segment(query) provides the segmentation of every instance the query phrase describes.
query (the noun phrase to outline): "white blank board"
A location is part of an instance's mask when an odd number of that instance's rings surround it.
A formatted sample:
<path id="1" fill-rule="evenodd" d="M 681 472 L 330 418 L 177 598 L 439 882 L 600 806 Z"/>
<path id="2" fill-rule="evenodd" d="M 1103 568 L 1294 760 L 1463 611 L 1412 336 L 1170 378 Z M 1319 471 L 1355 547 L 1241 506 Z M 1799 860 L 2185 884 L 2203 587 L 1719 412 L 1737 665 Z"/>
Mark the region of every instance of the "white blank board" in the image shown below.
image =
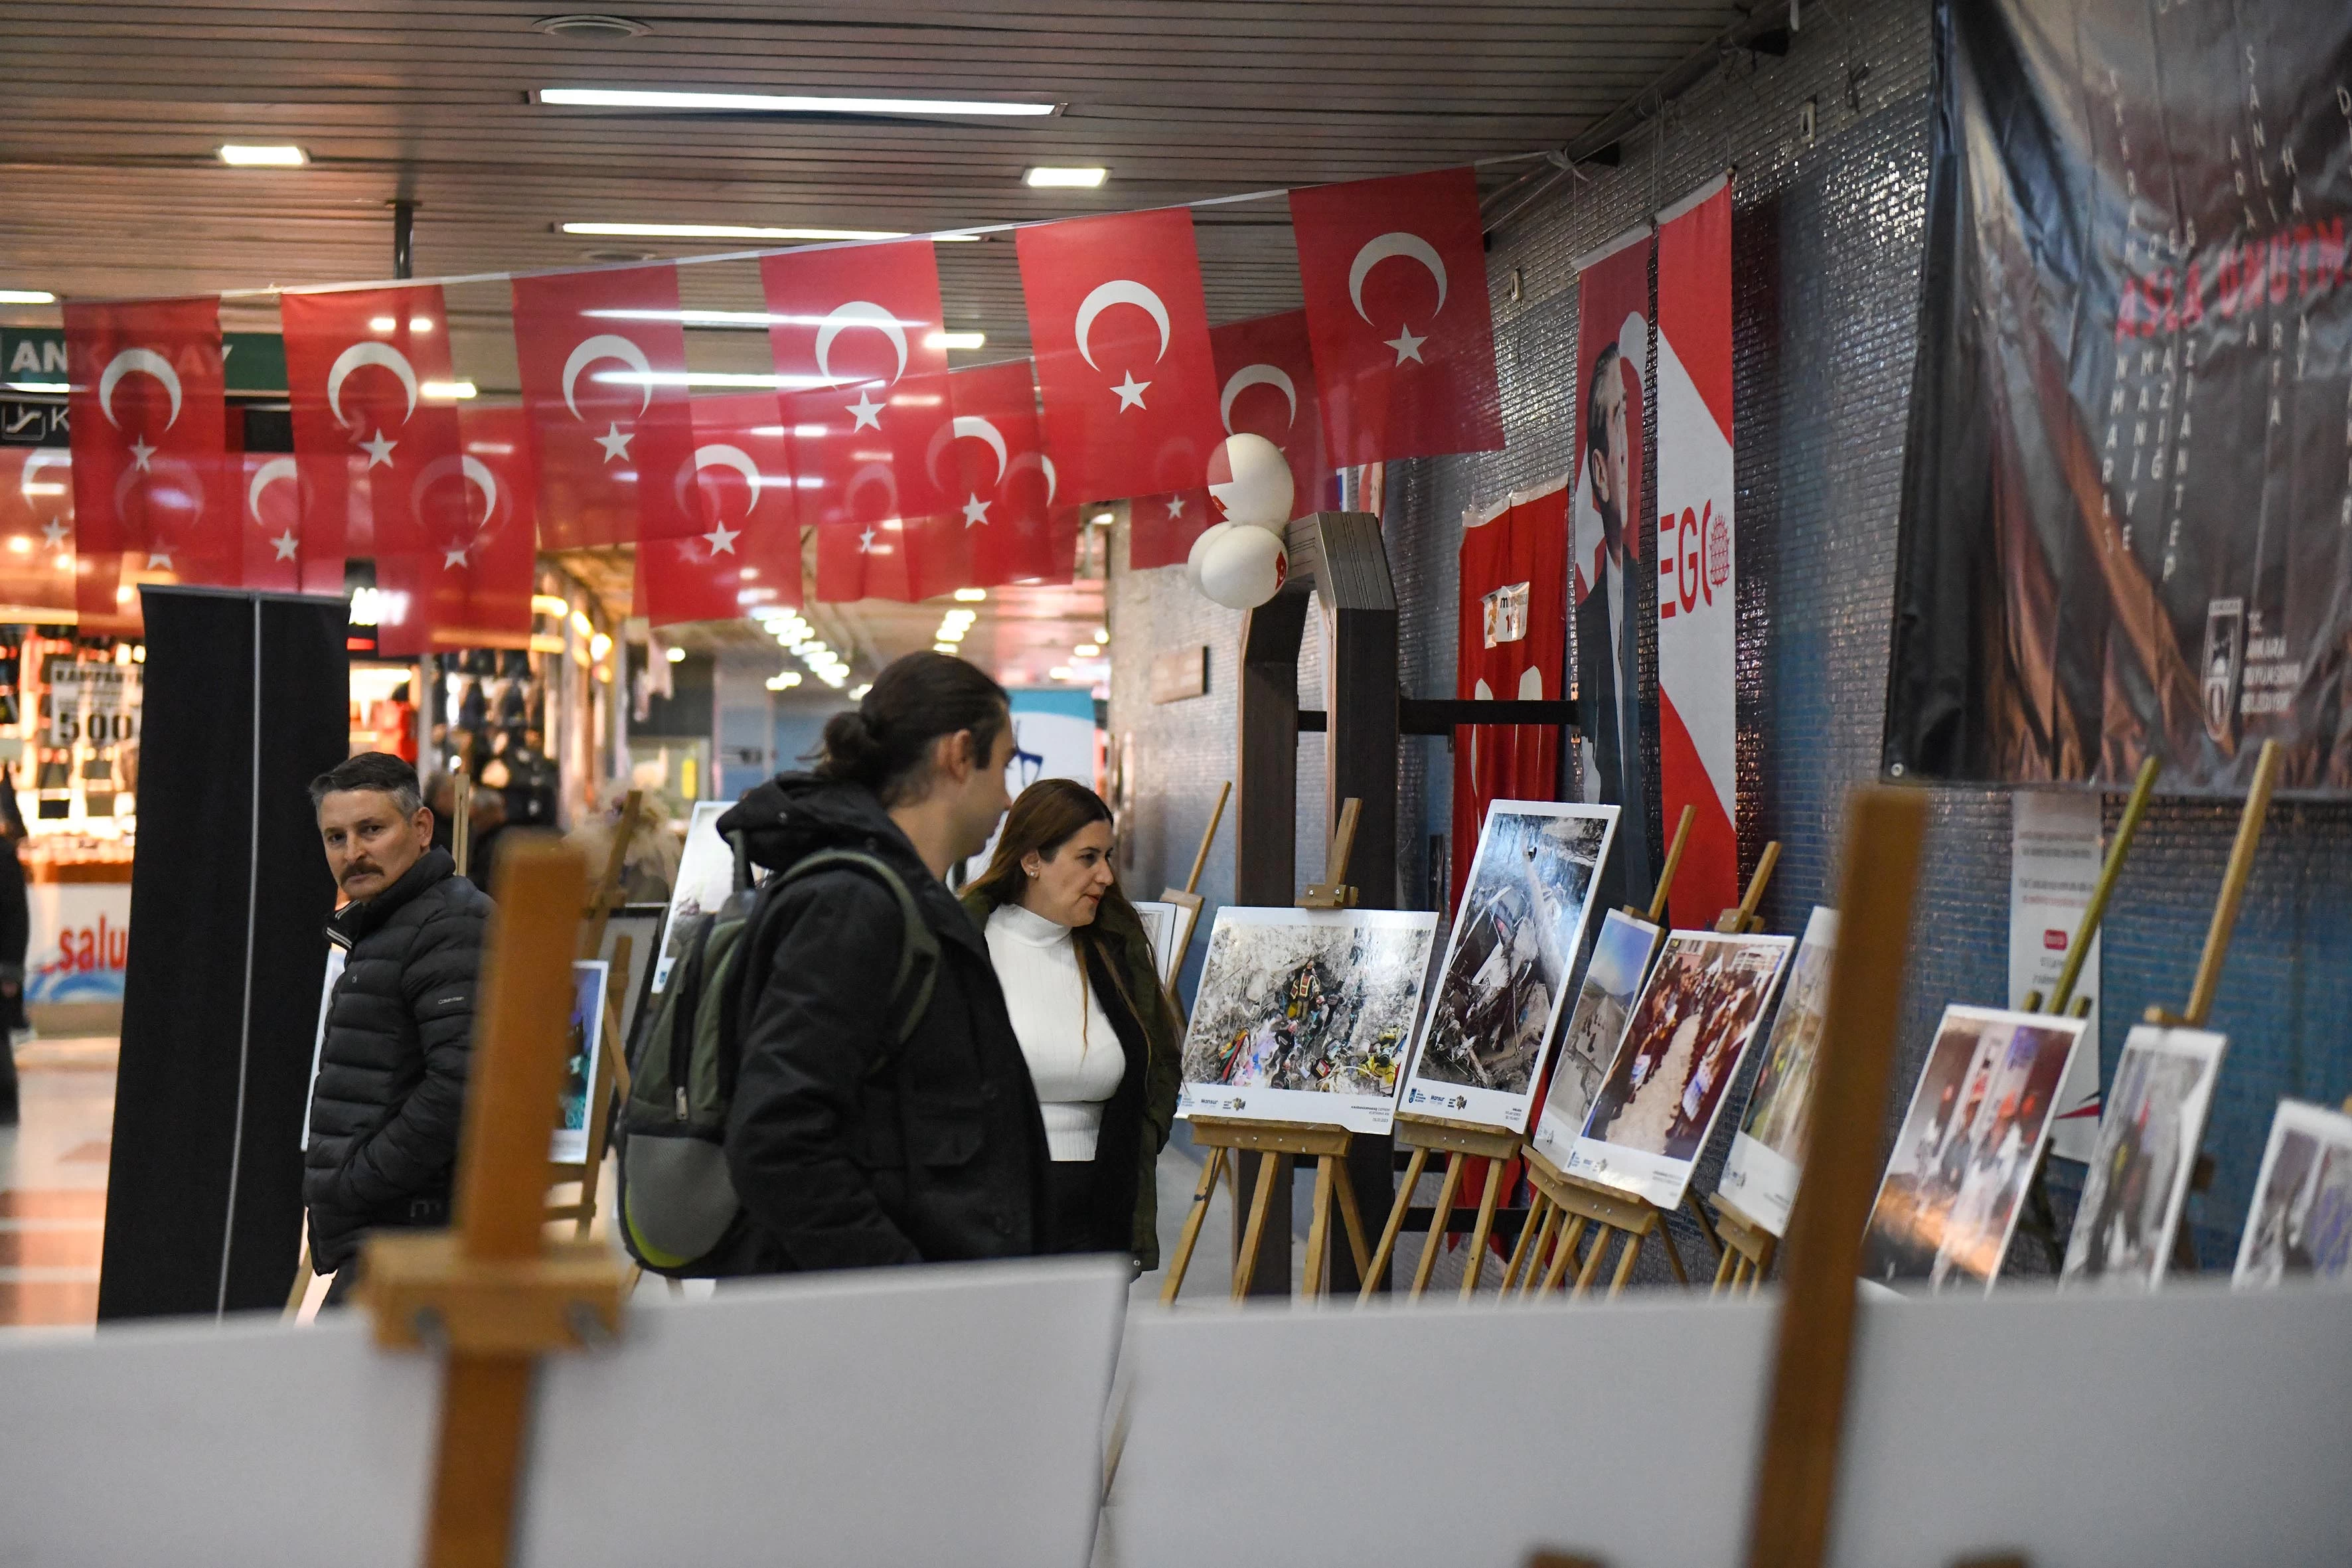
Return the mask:
<path id="1" fill-rule="evenodd" d="M 1539 1543 L 1601 1557 L 1613 1568 L 1690 1568 L 1742 1562 L 1777 1303 L 1661 1296 L 1607 1303 L 1250 1310 L 1133 1316 L 1128 1336 L 1129 1433 L 1111 1500 L 1108 1534 L 1118 1568 L 1278 1561 L 1287 1568 L 1441 1562 L 1461 1568 L 1514 1568 Z M 1831 1561 L 1843 1568 L 1944 1568 L 1964 1555 L 2020 1548 L 2038 1568 L 2352 1563 L 2352 1291 L 2317 1286 L 2233 1296 L 2223 1285 L 2183 1284 L 2147 1297 L 2005 1289 L 1989 1299 L 1863 1301 Z"/>
<path id="2" fill-rule="evenodd" d="M 1130 1272 L 1122 1258 L 880 1271 L 726 1287 L 706 1302 L 637 1301 L 620 1346 L 542 1362 L 517 1561 L 549 1568 L 666 1563 L 826 1564 L 923 1563 L 1082 1567 L 1092 1548 L 1101 1479 L 1101 1427 Z M 419 1559 L 439 1383 L 437 1357 L 376 1352 L 357 1313 L 303 1329 L 273 1321 L 131 1326 L 97 1334 L 0 1333 L 0 1562 L 54 1568 L 276 1563 L 412 1568 Z"/>

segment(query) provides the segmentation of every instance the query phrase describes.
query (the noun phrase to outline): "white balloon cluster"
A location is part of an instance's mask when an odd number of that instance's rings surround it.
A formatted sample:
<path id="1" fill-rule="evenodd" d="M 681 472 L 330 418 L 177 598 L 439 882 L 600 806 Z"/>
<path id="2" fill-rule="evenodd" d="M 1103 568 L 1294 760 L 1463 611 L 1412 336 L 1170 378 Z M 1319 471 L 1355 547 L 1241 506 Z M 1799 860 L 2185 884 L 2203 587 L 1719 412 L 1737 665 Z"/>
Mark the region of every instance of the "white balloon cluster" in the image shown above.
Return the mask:
<path id="1" fill-rule="evenodd" d="M 1294 482 L 1287 461 L 1278 447 L 1262 437 L 1244 433 L 1228 437 L 1212 457 L 1207 489 L 1226 517 L 1206 530 L 1193 544 L 1185 567 L 1190 583 L 1212 600 L 1229 608 L 1248 609 L 1265 604 L 1279 592 L 1287 575 L 1287 559 L 1284 535 L 1294 500 Z"/>

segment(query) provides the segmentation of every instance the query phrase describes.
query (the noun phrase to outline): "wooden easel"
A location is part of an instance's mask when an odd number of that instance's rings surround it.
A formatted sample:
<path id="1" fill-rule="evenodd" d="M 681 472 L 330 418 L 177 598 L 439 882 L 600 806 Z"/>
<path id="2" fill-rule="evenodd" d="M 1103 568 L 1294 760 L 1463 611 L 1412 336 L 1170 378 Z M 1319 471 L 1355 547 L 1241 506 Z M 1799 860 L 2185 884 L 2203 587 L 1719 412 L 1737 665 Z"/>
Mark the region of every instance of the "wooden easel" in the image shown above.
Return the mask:
<path id="1" fill-rule="evenodd" d="M 632 938 L 618 938 L 608 976 L 598 1058 L 588 1093 L 585 1124 L 586 1148 L 581 1163 L 551 1162 L 549 1185 L 578 1183 L 579 1192 L 573 1203 L 549 1205 L 544 1216 L 549 1222 L 573 1220 L 578 1237 L 590 1235 L 599 1201 L 598 1185 L 607 1147 L 612 1098 L 628 1093 L 628 1072 L 620 1029 L 622 1001 L 634 983 Z M 584 908 L 578 957 L 592 961 L 598 957 L 612 911 L 622 902 L 621 889 L 626 850 L 637 825 L 642 805 L 642 793 L 632 789 L 626 795 L 604 867 Z"/>
<path id="2" fill-rule="evenodd" d="M 1328 1124 L 1195 1116 L 1191 1121 L 1194 1143 L 1209 1150 L 1161 1293 L 1162 1304 L 1173 1304 L 1181 1289 L 1220 1175 L 1233 1172 L 1238 1203 L 1238 1168 L 1243 1152 L 1255 1151 L 1261 1160 L 1237 1256 L 1232 1294 L 1236 1301 L 1249 1293 L 1273 1194 L 1290 1184 L 1293 1160 L 1306 1155 L 1318 1161 L 1302 1293 L 1309 1298 L 1328 1294 L 1331 1210 L 1336 1197 L 1355 1263 L 1365 1278 L 1373 1278 L 1360 1205 L 1344 1162 L 1355 1137 L 1350 1130 Z M 1347 909 L 1356 907 L 1357 890 L 1344 883 L 1361 803 L 1352 796 L 1344 801 L 1326 859 L 1327 882 L 1310 885 L 1297 905 L 1305 909 Z"/>
<path id="3" fill-rule="evenodd" d="M 1528 1255 L 1522 1293 L 1542 1294 L 1560 1285 L 1578 1244 L 1590 1231 L 1591 1242 L 1570 1294 L 1580 1297 L 1589 1290 L 1613 1235 L 1620 1239 L 1620 1257 L 1608 1293 L 1614 1297 L 1629 1279 L 1642 1246 L 1651 1235 L 1659 1238 L 1676 1279 L 1686 1286 L 1691 1282 L 1666 1224 L 1666 1212 L 1643 1197 L 1584 1181 L 1561 1170 L 1528 1143 L 1527 1150 L 1528 1177 L 1538 1194 L 1539 1206 L 1565 1218 L 1565 1227 L 1550 1237 L 1549 1260 L 1539 1249 Z M 1780 857 L 1778 840 L 1767 843 L 1739 905 L 1722 913 L 1714 925 L 1719 934 L 1742 934 L 1761 929 L 1757 910 Z M 1685 1188 L 1684 1205 L 1720 1258 L 1730 1257 L 1728 1246 L 1694 1193 Z M 1552 1213 L 1542 1215 L 1542 1231 L 1555 1231 Z M 1528 1222 L 1535 1224 L 1539 1215 L 1531 1208 Z M 1653 907 L 1662 916 L 1664 910 L 1654 899 Z M 1513 1279 L 1507 1268 L 1505 1290 Z"/>
<path id="4" fill-rule="evenodd" d="M 367 1239 L 359 1300 L 372 1316 L 377 1344 L 390 1349 L 436 1349 L 446 1357 L 425 1555 L 426 1568 L 500 1568 L 511 1552 L 535 1358 L 543 1352 L 608 1342 L 620 1331 L 625 1268 L 602 1242 L 546 1240 L 541 1221 L 546 1153 L 562 1083 L 584 865 L 578 852 L 551 840 L 522 840 L 501 854 L 484 1005 L 478 1016 L 457 1173 L 456 1231 L 380 1231 Z"/>
<path id="5" fill-rule="evenodd" d="M 474 784 L 470 773 L 460 767 L 453 778 L 453 814 L 451 845 L 456 874 L 463 878 L 469 874 L 471 845 L 471 811 Z"/>
<path id="6" fill-rule="evenodd" d="M 1175 1003 L 1178 981 L 1192 938 L 1197 935 L 1199 917 L 1205 903 L 1196 889 L 1203 873 L 1206 858 L 1217 832 L 1233 787 L 1230 780 L 1222 782 L 1208 824 L 1204 830 L 1184 887 L 1163 889 L 1160 900 L 1185 909 L 1191 919 L 1184 947 L 1176 952 L 1165 988 L 1171 1004 Z"/>

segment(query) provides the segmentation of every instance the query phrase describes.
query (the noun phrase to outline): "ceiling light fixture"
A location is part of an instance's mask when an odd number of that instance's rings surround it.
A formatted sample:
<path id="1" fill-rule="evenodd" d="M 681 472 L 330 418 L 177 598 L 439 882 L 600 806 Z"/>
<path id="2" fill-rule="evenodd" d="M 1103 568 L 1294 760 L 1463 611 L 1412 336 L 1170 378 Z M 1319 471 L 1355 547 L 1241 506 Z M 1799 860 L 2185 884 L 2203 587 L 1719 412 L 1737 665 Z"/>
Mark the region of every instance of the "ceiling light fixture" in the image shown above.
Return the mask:
<path id="1" fill-rule="evenodd" d="M 982 349 L 987 341 L 983 331 L 937 331 L 926 334 L 924 346 L 944 350 L 971 351 Z"/>
<path id="2" fill-rule="evenodd" d="M 632 18 L 605 14 L 568 14 L 544 17 L 532 24 L 534 30 L 555 37 L 643 37 L 652 30 L 647 24 Z"/>
<path id="3" fill-rule="evenodd" d="M 9 381 L 0 384 L 11 391 L 32 394 L 51 394 L 63 395 L 71 393 L 70 383 Z"/>
<path id="4" fill-rule="evenodd" d="M 1025 171 L 1023 179 L 1027 187 L 1042 189 L 1094 189 L 1103 185 L 1107 178 L 1107 169 L 1099 166 L 1032 166 Z"/>
<path id="5" fill-rule="evenodd" d="M 420 392 L 423 398 L 428 401 L 457 401 L 472 399 L 478 395 L 478 388 L 471 380 L 440 381 L 428 380 L 421 384 Z"/>
<path id="6" fill-rule="evenodd" d="M 950 642 L 935 642 L 932 646 L 933 651 L 942 655 L 954 656 L 959 652 L 957 646 Z"/>
<path id="7" fill-rule="evenodd" d="M 1106 510 L 1096 513 L 1090 520 L 1091 523 L 1097 526 L 1109 526 L 1114 522 L 1115 519 L 1113 512 Z"/>
<path id="8" fill-rule="evenodd" d="M 1066 666 L 1057 666 L 1050 669 L 1048 673 L 1050 679 L 1058 681 L 1069 681 L 1075 679 L 1073 670 Z"/>
<path id="9" fill-rule="evenodd" d="M 47 290 L 0 289 L 0 304 L 44 305 L 55 303 L 58 296 Z"/>
<path id="10" fill-rule="evenodd" d="M 854 241 L 907 238 L 906 232 L 773 226 L 634 222 L 563 222 L 555 226 L 559 233 L 586 237 L 644 237 L 694 239 L 782 239 L 813 241 Z"/>
<path id="11" fill-rule="evenodd" d="M 872 690 L 871 683 L 865 683 L 850 690 L 847 695 L 854 700 L 862 700 Z"/>
<path id="12" fill-rule="evenodd" d="M 290 144 L 222 144 L 217 150 L 217 156 L 223 163 L 236 167 L 301 167 L 309 163 L 308 155 L 301 147 Z"/>
<path id="13" fill-rule="evenodd" d="M 954 591 L 953 597 L 958 602 L 970 604 L 984 602 L 987 597 L 986 589 L 980 587 L 962 587 Z"/>
<path id="14" fill-rule="evenodd" d="M 544 106 L 820 114 L 1034 118 L 1059 114 L 1062 104 L 995 100 L 935 100 L 788 94 L 769 94 L 666 89 L 554 88 L 533 89 L 530 100 Z"/>

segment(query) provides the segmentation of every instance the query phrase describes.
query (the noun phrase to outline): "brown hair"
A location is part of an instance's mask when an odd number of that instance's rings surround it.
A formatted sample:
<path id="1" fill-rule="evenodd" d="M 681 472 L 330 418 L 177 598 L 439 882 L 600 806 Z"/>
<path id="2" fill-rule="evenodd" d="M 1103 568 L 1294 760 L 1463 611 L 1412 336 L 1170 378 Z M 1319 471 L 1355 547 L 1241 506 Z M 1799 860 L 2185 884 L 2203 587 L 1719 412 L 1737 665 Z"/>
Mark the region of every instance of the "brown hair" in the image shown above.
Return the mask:
<path id="1" fill-rule="evenodd" d="M 1094 822 L 1113 823 L 1114 816 L 1108 805 L 1091 789 L 1071 779 L 1046 777 L 1031 784 L 1015 799 L 1005 818 L 990 865 L 969 890 L 984 900 L 990 910 L 1020 901 L 1026 879 L 1022 862 L 1032 851 L 1050 861 L 1071 837 Z M 1123 924 L 1140 926 L 1140 919 L 1119 884 L 1115 866 L 1111 884 L 1105 891 L 1095 923 L 1072 929 L 1072 937 L 1082 956 L 1097 955 L 1131 1016 L 1141 1021 L 1146 1012 L 1137 998 L 1128 994 L 1116 953 L 1100 929 L 1101 910 L 1109 909 L 1124 916 Z"/>
<path id="2" fill-rule="evenodd" d="M 971 761 L 983 769 L 996 739 L 1010 724 L 1006 692 L 977 668 L 960 658 L 925 650 L 900 658 L 878 674 L 858 707 L 834 715 L 824 731 L 822 755 L 814 771 L 819 778 L 864 784 L 888 806 L 919 796 L 929 785 L 932 746 L 940 736 L 969 731 Z"/>

